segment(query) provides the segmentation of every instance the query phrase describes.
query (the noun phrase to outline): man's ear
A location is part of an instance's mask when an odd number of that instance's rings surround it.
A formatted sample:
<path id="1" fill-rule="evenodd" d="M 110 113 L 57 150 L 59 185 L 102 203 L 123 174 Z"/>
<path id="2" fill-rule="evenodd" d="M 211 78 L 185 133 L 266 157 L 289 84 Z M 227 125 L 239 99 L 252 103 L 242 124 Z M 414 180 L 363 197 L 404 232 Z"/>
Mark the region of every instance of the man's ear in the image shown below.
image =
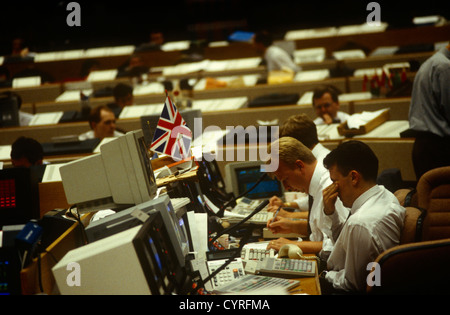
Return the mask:
<path id="1" fill-rule="evenodd" d="M 300 160 L 296 160 L 295 163 L 296 166 L 301 170 L 303 170 L 305 166 L 304 162 Z"/>
<path id="2" fill-rule="evenodd" d="M 353 171 L 350 171 L 351 181 L 353 185 L 355 185 L 359 183 L 361 179 L 361 174 L 355 170 L 351 170 Z"/>

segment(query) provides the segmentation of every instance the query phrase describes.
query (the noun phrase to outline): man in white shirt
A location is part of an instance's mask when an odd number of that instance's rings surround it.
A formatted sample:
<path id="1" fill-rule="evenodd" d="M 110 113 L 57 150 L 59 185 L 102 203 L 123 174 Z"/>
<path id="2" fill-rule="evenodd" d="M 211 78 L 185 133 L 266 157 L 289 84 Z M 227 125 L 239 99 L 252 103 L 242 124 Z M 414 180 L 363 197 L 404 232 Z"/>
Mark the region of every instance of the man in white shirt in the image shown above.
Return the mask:
<path id="1" fill-rule="evenodd" d="M 270 220 L 267 226 L 274 233 L 295 233 L 309 237 L 309 241 L 292 241 L 285 239 L 281 239 L 269 243 L 268 248 L 280 249 L 282 245 L 289 243 L 293 243 L 299 246 L 304 253 L 311 253 L 318 254 L 320 258 L 326 260 L 333 247 L 333 243 L 331 231 L 331 220 L 328 216 L 324 215 L 323 208 L 323 203 L 322 190 L 331 183 L 328 171 L 320 164 L 309 149 L 297 140 L 291 137 L 283 137 L 271 144 L 271 159 L 278 159 L 279 164 L 278 170 L 273 173 L 287 190 L 304 192 L 312 196 L 313 201 L 309 211 L 309 219 L 297 220 L 278 216 L 274 221 Z M 340 201 L 336 201 L 336 214 L 344 219 L 348 216 L 348 210 L 344 208 Z"/>
<path id="2" fill-rule="evenodd" d="M 368 264 L 376 259 L 383 252 L 399 244 L 400 237 L 405 215 L 405 210 L 393 194 L 382 186 L 376 184 L 378 169 L 378 159 L 370 148 L 362 142 L 353 140 L 341 144 L 324 159 L 324 166 L 329 169 L 331 179 L 334 183 L 323 191 L 324 212 L 332 221 L 332 233 L 335 244 L 327 262 L 327 273 L 321 276 L 321 285 L 326 293 L 327 289 L 350 292 L 365 292 L 367 286 Z M 343 220 L 341 216 L 336 215 L 334 203 L 339 196 L 345 206 L 351 208 L 349 217 Z"/>
<path id="3" fill-rule="evenodd" d="M 297 115 L 294 115 L 290 117 L 280 126 L 279 137 L 293 137 L 309 148 L 318 161 L 321 166 L 323 163 L 323 159 L 330 151 L 319 142 L 316 125 L 314 123 L 306 114 L 301 114 Z M 278 206 L 299 209 L 305 211 L 309 210 L 308 197 L 305 193 L 305 196 L 292 202 L 285 203 L 279 198 L 275 196 L 270 199 L 268 210 L 273 212 L 277 210 Z M 300 218 L 306 218 L 308 213 L 302 212 L 296 212 L 291 214 L 282 212 L 285 216 Z"/>
<path id="4" fill-rule="evenodd" d="M 302 69 L 294 62 L 292 58 L 287 51 L 273 44 L 273 40 L 270 34 L 266 32 L 260 32 L 255 34 L 253 39 L 253 43 L 257 51 L 263 53 L 264 59 L 266 62 L 267 69 L 270 73 L 270 71 L 279 70 L 283 70 L 287 69 L 292 71 L 295 73 Z"/>
<path id="5" fill-rule="evenodd" d="M 80 141 L 96 138 L 101 139 L 107 137 L 116 137 L 124 134 L 119 132 L 116 129 L 116 118 L 113 111 L 106 106 L 102 105 L 93 109 L 90 114 L 89 119 L 89 126 L 92 129 L 78 136 Z"/>
<path id="6" fill-rule="evenodd" d="M 320 125 L 336 123 L 342 123 L 346 121 L 350 115 L 344 112 L 340 111 L 340 107 L 338 95 L 338 90 L 331 86 L 323 86 L 316 88 L 313 92 L 312 103 L 317 117 L 314 121 L 315 125 Z"/>

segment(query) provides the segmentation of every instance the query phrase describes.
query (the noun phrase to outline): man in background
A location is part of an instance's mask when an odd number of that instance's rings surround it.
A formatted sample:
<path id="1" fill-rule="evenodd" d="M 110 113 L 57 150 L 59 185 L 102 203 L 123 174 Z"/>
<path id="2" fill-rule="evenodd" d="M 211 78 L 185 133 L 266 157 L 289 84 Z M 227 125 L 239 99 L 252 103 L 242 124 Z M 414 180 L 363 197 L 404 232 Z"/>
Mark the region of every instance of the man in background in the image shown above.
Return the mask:
<path id="1" fill-rule="evenodd" d="M 340 106 L 338 97 L 339 93 L 337 89 L 331 86 L 324 86 L 316 88 L 313 92 L 312 103 L 317 117 L 314 121 L 315 125 L 320 125 L 336 123 L 342 123 L 346 121 L 350 115 L 344 112 L 340 111 Z"/>
<path id="2" fill-rule="evenodd" d="M 450 80 L 450 44 L 448 44 L 423 63 L 416 75 L 413 84 L 409 116 L 410 129 L 414 131 L 415 141 L 413 149 L 412 158 L 417 180 L 426 172 L 435 168 L 450 165 L 450 88 L 449 84 Z"/>
<path id="3" fill-rule="evenodd" d="M 117 131 L 116 128 L 116 118 L 113 111 L 103 104 L 94 108 L 90 113 L 88 122 L 91 130 L 78 136 L 80 141 L 96 138 L 101 139 L 101 140 L 106 137 L 116 137 L 124 134 Z"/>
<path id="4" fill-rule="evenodd" d="M 10 154 L 13 167 L 29 167 L 43 164 L 43 149 L 41 144 L 36 140 L 32 138 L 21 136 L 12 144 L 11 152 Z"/>

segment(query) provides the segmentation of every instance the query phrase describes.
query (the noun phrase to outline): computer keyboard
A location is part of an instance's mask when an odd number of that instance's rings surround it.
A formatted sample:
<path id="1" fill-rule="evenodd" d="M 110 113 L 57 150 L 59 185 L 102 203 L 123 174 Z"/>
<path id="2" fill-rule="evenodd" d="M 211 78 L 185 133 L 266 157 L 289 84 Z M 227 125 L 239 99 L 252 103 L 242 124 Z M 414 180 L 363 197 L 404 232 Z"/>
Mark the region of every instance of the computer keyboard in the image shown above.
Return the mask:
<path id="1" fill-rule="evenodd" d="M 296 280 L 265 276 L 256 275 L 248 274 L 241 278 L 235 280 L 223 286 L 217 288 L 216 291 L 219 293 L 233 293 L 246 292 L 258 290 L 263 290 L 279 288 L 289 290 L 299 285 L 300 281 Z"/>
<path id="2" fill-rule="evenodd" d="M 245 197 L 230 211 L 225 211 L 224 215 L 227 220 L 231 223 L 236 223 L 240 221 L 250 215 L 262 202 L 261 200 L 253 200 Z M 248 220 L 249 223 L 258 224 L 266 224 L 268 220 L 273 217 L 273 212 L 267 212 L 268 205 Z"/>
<path id="3" fill-rule="evenodd" d="M 259 268 L 259 272 L 263 273 L 278 274 L 290 275 L 295 276 L 315 276 L 315 271 L 316 265 L 315 260 L 299 259 L 277 258 L 272 257 L 268 257 L 263 260 L 260 264 Z"/>
<path id="4" fill-rule="evenodd" d="M 261 224 L 266 225 L 268 220 L 272 218 L 274 213 L 270 212 L 259 212 L 253 216 L 247 221 L 248 223 Z M 251 214 L 251 211 L 247 212 L 242 211 L 241 213 L 238 213 L 227 211 L 224 212 L 224 217 L 227 221 L 231 223 L 235 223 L 239 222 L 250 214 Z"/>
<path id="5" fill-rule="evenodd" d="M 254 260 L 258 261 L 262 261 L 266 258 L 273 257 L 275 256 L 275 252 L 273 249 L 253 248 L 248 247 L 244 247 L 241 252 L 241 259 L 245 261 Z"/>

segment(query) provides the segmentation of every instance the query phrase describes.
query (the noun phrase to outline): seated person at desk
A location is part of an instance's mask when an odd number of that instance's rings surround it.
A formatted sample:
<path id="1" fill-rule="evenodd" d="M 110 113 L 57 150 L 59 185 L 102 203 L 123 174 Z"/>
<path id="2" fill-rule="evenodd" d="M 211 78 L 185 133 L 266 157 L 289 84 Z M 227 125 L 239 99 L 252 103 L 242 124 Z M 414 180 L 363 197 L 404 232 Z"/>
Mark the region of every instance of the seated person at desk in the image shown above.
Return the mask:
<path id="1" fill-rule="evenodd" d="M 382 186 L 376 184 L 378 169 L 378 159 L 370 148 L 361 141 L 349 141 L 341 144 L 324 159 L 324 165 L 328 169 L 333 183 L 323 191 L 324 214 L 332 220 L 332 233 L 335 244 L 327 262 L 327 271 L 321 274 L 321 285 L 323 292 L 327 290 L 331 293 L 337 290 L 356 292 L 365 292 L 367 286 L 366 279 L 368 274 L 367 265 L 372 262 L 384 251 L 399 244 L 400 237 L 405 215 L 405 210 L 394 195 Z M 335 213 L 335 203 L 338 196 L 344 205 L 351 208 L 349 216 L 345 219 Z"/>
<path id="2" fill-rule="evenodd" d="M 36 140 L 32 138 L 22 137 L 17 138 L 12 145 L 10 154 L 13 167 L 29 167 L 43 164 L 43 149 L 41 144 Z"/>
<path id="3" fill-rule="evenodd" d="M 133 90 L 132 86 L 123 83 L 119 83 L 114 87 L 113 91 L 114 103 L 109 103 L 107 106 L 114 111 L 117 110 L 122 110 L 125 106 L 134 105 L 134 101 Z"/>
<path id="4" fill-rule="evenodd" d="M 262 53 L 267 66 L 268 71 L 288 69 L 295 73 L 301 70 L 299 66 L 295 64 L 291 56 L 285 50 L 280 47 L 273 45 L 273 41 L 272 37 L 269 33 L 265 32 L 259 32 L 254 35 L 253 40 L 253 44 L 255 48 L 258 52 Z"/>
<path id="5" fill-rule="evenodd" d="M 280 137 L 293 137 L 309 148 L 320 164 L 322 163 L 323 159 L 330 151 L 319 142 L 316 125 L 314 123 L 306 114 L 300 114 L 289 117 L 280 127 Z M 279 206 L 298 209 L 308 211 L 308 198 L 302 198 L 293 202 L 285 203 L 275 195 L 270 200 L 268 211 L 276 211 Z M 283 210 L 279 210 L 286 216 L 301 218 L 307 218 L 307 213 L 303 212 L 295 212 L 291 213 Z"/>
<path id="6" fill-rule="evenodd" d="M 93 108 L 90 114 L 88 122 L 91 130 L 78 136 L 80 141 L 96 138 L 102 139 L 106 137 L 115 137 L 123 135 L 123 133 L 116 131 L 116 118 L 112 110 L 106 106 L 102 105 Z"/>
<path id="7" fill-rule="evenodd" d="M 273 173 L 283 185 L 286 190 L 304 192 L 310 195 L 311 203 L 308 220 L 294 220 L 277 215 L 273 220 L 269 220 L 267 226 L 274 233 L 296 233 L 300 235 L 309 235 L 309 241 L 293 241 L 285 239 L 280 239 L 269 242 L 268 249 L 272 248 L 278 251 L 283 245 L 291 243 L 298 245 L 304 253 L 311 253 L 318 254 L 321 259 L 326 260 L 333 247 L 331 231 L 331 219 L 326 216 L 323 211 L 323 203 L 322 190 L 331 184 L 331 180 L 328 172 L 321 163 L 319 163 L 310 150 L 299 141 L 291 137 L 283 137 L 271 144 L 271 151 L 270 155 L 271 159 L 278 159 L 278 169 Z M 348 210 L 344 208 L 340 201 L 336 201 L 336 213 L 344 219 L 348 216 Z"/>
<path id="8" fill-rule="evenodd" d="M 313 91 L 312 104 L 317 116 L 319 116 L 314 120 L 314 124 L 319 125 L 337 123 L 342 123 L 346 121 L 350 115 L 346 113 L 339 110 L 340 106 L 338 96 L 339 94 L 337 89 L 331 86 L 325 86 L 317 88 Z"/>

